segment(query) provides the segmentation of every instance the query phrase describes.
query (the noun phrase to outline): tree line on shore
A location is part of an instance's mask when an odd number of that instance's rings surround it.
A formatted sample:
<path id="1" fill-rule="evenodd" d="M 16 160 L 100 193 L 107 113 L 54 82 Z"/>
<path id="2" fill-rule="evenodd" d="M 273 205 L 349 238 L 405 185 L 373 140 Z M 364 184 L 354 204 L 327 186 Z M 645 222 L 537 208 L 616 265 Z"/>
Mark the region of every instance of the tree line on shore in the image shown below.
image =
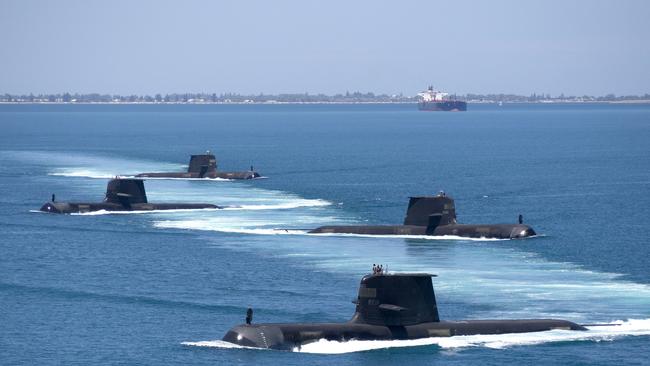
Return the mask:
<path id="1" fill-rule="evenodd" d="M 73 93 L 66 92 L 51 94 L 35 94 L 22 95 L 6 93 L 0 96 L 0 102 L 9 103 L 192 103 L 196 104 L 225 103 L 412 103 L 418 100 L 418 96 L 405 96 L 401 93 L 392 95 L 357 92 L 331 95 L 302 93 L 303 94 L 269 94 L 247 95 L 232 93 L 217 94 L 213 93 L 181 93 L 146 95 L 126 95 L 91 93 Z M 464 95 L 455 95 L 450 98 L 472 102 L 494 103 L 503 102 L 509 103 L 562 102 L 617 102 L 650 100 L 650 94 L 617 96 L 613 94 L 608 94 L 604 96 L 566 96 L 562 94 L 557 96 L 541 93 L 534 93 L 528 96 L 512 94 L 475 94 L 469 93 Z"/>

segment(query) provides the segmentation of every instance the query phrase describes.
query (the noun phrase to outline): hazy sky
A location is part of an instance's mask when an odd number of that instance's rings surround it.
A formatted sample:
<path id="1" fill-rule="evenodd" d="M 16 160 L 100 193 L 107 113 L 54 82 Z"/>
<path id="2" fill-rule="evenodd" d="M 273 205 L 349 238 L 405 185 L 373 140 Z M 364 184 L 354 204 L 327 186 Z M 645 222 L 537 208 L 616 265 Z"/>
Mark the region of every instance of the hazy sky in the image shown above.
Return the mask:
<path id="1" fill-rule="evenodd" d="M 0 0 L 0 93 L 92 92 L 130 94 L 187 92 L 290 93 L 343 93 L 347 90 L 412 95 L 431 84 L 452 93 L 562 93 L 575 95 L 636 94 L 650 93 L 650 0 L 590 1 L 554 0 L 534 1 L 456 0 L 434 1 L 273 0 L 261 1 L 88 1 Z"/>

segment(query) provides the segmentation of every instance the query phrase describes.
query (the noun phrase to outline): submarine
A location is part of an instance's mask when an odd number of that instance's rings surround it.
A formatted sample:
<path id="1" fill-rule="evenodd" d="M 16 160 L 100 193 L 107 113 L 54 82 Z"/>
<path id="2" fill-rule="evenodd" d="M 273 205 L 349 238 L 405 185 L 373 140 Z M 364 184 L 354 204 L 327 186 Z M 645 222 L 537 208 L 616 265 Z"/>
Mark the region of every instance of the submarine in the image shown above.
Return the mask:
<path id="1" fill-rule="evenodd" d="M 250 171 L 232 172 L 223 172 L 217 170 L 217 161 L 215 156 L 208 151 L 207 154 L 191 155 L 187 172 L 173 172 L 151 173 L 141 173 L 136 175 L 136 177 L 143 178 L 209 178 L 213 179 L 217 178 L 228 179 L 238 179 L 243 180 L 259 178 L 262 177 L 258 172 L 254 171 L 252 165 Z"/>
<path id="2" fill-rule="evenodd" d="M 519 215 L 519 224 L 457 224 L 456 219 L 455 204 L 453 199 L 444 193 L 443 191 L 434 196 L 410 197 L 405 219 L 403 225 L 352 226 L 324 226 L 308 231 L 313 234 L 334 233 L 372 235 L 403 235 L 456 236 L 474 238 L 516 239 L 530 237 L 537 234 L 532 227 L 523 224 L 523 217 Z"/>
<path id="3" fill-rule="evenodd" d="M 349 321 L 344 323 L 252 324 L 252 309 L 248 309 L 246 323 L 234 327 L 227 332 L 221 340 L 242 346 L 281 350 L 292 350 L 306 344 L 322 339 L 342 342 L 352 340 L 402 340 L 435 337 L 449 337 L 466 335 L 520 333 L 537 332 L 558 329 L 580 331 L 588 330 L 583 326 L 566 320 L 550 319 L 484 320 L 447 321 L 440 320 L 431 278 L 436 275 L 417 273 L 387 273 L 380 267 L 361 279 L 357 299 L 353 301 L 356 305 L 355 313 Z"/>
<path id="4" fill-rule="evenodd" d="M 108 211 L 140 211 L 159 210 L 190 209 L 223 208 L 212 204 L 196 203 L 148 203 L 143 181 L 139 179 L 127 179 L 115 178 L 108 181 L 105 197 L 103 201 L 98 203 L 55 202 L 55 195 L 52 195 L 52 200 L 44 204 L 40 209 L 40 211 L 51 213 L 83 213 L 103 210 Z"/>

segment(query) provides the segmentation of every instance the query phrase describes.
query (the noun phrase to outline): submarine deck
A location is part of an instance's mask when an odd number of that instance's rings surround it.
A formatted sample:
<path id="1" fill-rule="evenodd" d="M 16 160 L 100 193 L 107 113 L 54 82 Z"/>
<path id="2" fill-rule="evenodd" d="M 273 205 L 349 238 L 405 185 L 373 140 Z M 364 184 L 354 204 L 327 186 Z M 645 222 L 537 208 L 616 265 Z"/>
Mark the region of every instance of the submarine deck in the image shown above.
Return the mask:
<path id="1" fill-rule="evenodd" d="M 372 324 L 350 322 L 342 323 L 283 324 L 279 323 L 259 324 L 248 325 L 244 324 L 234 327 L 222 338 L 225 341 L 244 346 L 279 349 L 288 349 L 321 339 L 337 341 L 360 340 L 370 340 L 413 339 L 436 337 L 447 337 L 465 335 L 521 333 L 546 331 L 556 329 L 582 331 L 587 328 L 569 321 L 553 319 L 519 319 L 517 320 L 478 320 L 430 322 L 411 325 L 399 326 L 371 325 Z"/>

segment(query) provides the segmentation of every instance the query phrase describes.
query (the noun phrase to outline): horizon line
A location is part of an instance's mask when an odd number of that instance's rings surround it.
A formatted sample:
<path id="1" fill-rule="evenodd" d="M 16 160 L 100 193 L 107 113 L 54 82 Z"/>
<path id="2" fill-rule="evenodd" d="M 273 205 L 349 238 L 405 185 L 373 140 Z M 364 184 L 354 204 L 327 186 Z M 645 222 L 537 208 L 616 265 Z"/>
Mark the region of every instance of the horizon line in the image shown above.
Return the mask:
<path id="1" fill-rule="evenodd" d="M 298 92 L 268 93 L 264 92 L 256 93 L 224 92 L 208 92 L 204 91 L 186 92 L 176 92 L 134 93 L 88 92 L 68 91 L 58 92 L 20 93 L 0 92 L 0 96 L 20 97 L 31 96 L 61 96 L 65 95 L 76 96 L 87 96 L 91 95 L 125 97 L 129 97 L 133 96 L 144 97 L 149 96 L 154 97 L 158 95 L 165 96 L 199 95 L 212 96 L 236 96 L 245 97 L 250 96 L 255 97 L 264 96 L 268 97 L 277 96 L 301 96 L 299 95 L 334 97 L 360 95 L 367 96 L 372 95 L 378 97 L 383 96 L 405 98 L 416 98 L 417 94 L 411 95 L 407 95 L 402 92 L 394 93 L 379 92 L 367 91 L 363 92 L 358 90 L 352 91 L 348 91 L 329 94 L 322 92 Z M 533 92 L 529 94 L 520 94 L 512 92 L 490 92 L 486 93 L 474 92 L 468 92 L 466 93 L 448 93 L 449 95 L 466 96 L 470 95 L 479 96 L 494 96 L 537 97 L 549 97 L 554 99 L 561 98 L 584 97 L 600 98 L 611 97 L 647 97 L 650 93 L 649 91 L 641 94 L 629 94 L 623 93 L 619 94 L 612 92 L 600 95 L 588 94 L 568 94 L 562 93 L 556 94 L 541 92 Z"/>

